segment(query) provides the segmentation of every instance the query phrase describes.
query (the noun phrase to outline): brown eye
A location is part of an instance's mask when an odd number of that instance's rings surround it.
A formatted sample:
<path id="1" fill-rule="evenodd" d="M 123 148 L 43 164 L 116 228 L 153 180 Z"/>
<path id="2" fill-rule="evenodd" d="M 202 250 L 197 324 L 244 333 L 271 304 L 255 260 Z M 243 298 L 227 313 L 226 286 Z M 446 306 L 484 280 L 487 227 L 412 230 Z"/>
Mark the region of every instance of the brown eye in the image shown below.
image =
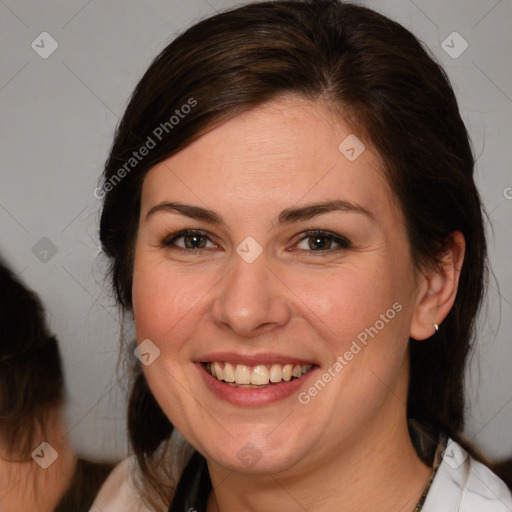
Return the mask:
<path id="1" fill-rule="evenodd" d="M 203 235 L 187 235 L 182 237 L 185 248 L 190 249 L 201 249 L 206 247 L 207 242 L 207 238 Z"/>
<path id="2" fill-rule="evenodd" d="M 302 250 L 320 252 L 324 252 L 333 251 L 341 249 L 345 249 L 350 247 L 350 242 L 343 237 L 327 232 L 306 232 L 304 237 L 297 243 L 297 248 Z"/>
<path id="3" fill-rule="evenodd" d="M 308 242 L 308 245 L 311 250 L 326 250 L 331 248 L 333 240 L 325 236 L 313 236 L 307 238 Z"/>
<path id="4" fill-rule="evenodd" d="M 166 238 L 162 243 L 163 247 L 183 249 L 184 250 L 198 250 L 203 249 L 214 248 L 217 246 L 212 243 L 207 234 L 202 232 L 190 231 L 181 231 Z"/>

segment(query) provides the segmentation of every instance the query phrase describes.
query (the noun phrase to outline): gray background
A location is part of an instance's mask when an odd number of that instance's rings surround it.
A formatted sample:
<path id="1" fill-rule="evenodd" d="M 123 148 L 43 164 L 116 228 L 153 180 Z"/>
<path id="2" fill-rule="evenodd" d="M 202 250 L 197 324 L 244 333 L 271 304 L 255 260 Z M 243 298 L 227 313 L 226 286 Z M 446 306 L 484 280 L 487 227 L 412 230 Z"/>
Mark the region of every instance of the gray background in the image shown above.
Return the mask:
<path id="1" fill-rule="evenodd" d="M 66 411 L 73 444 L 80 453 L 103 459 L 125 455 L 127 446 L 124 424 L 124 395 L 116 376 L 119 331 L 118 314 L 104 279 L 105 265 L 97 239 L 100 203 L 93 195 L 116 125 L 132 90 L 151 60 L 177 33 L 217 10 L 241 3 L 225 0 L 154 0 L 150 1 L 94 0 L 0 0 L 0 103 L 1 121 L 0 252 L 25 281 L 40 294 L 47 308 L 50 325 L 60 339 L 65 366 L 69 401 Z M 494 230 L 490 240 L 491 259 L 496 279 L 491 282 L 488 304 L 482 317 L 477 350 L 468 378 L 468 436 L 480 443 L 492 457 L 512 454 L 512 271 L 510 267 L 512 206 L 511 140 L 512 78 L 510 55 L 512 48 L 512 0 L 381 0 L 361 2 L 404 24 L 426 43 L 444 66 L 454 86 L 478 156 L 478 184 Z M 59 43 L 56 51 L 44 60 L 30 45 L 34 41 L 40 45 L 40 33 L 47 32 Z M 461 50 L 462 39 L 446 38 L 456 30 L 469 45 L 463 54 L 454 59 L 442 47 L 452 46 L 452 52 Z M 51 47 L 45 38 L 45 52 Z"/>

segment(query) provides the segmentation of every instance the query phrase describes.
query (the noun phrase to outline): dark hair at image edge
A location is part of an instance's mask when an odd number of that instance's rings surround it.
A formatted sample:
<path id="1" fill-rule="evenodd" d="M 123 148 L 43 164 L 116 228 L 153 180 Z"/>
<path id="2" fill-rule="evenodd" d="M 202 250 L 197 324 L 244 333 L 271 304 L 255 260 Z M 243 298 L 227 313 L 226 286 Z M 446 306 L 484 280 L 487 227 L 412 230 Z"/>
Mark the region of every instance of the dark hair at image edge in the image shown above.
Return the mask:
<path id="1" fill-rule="evenodd" d="M 46 324 L 43 306 L 36 294 L 26 288 L 16 276 L 0 261 L 0 330 L 0 439 L 6 460 L 17 461 L 31 460 L 31 452 L 44 438 L 49 416 L 62 406 L 64 401 L 64 384 L 62 364 L 57 340 L 49 331 Z"/>
<path id="2" fill-rule="evenodd" d="M 386 177 L 404 215 L 412 256 L 418 269 L 437 264 L 451 242 L 450 233 L 460 229 L 467 243 L 456 302 L 434 338 L 427 342 L 411 341 L 411 372 L 407 409 L 408 417 L 431 424 L 435 432 L 443 431 L 475 453 L 461 437 L 464 421 L 464 371 L 486 278 L 486 246 L 481 205 L 473 178 L 474 160 L 466 128 L 460 116 L 456 99 L 446 75 L 411 33 L 396 23 L 367 8 L 333 0 L 312 2 L 281 1 L 251 4 L 205 19 L 182 34 L 160 53 L 137 86 L 119 125 L 103 177 L 105 182 L 111 179 L 161 123 L 168 122 L 175 111 L 192 99 L 197 103 L 139 164 L 105 195 L 100 231 L 104 251 L 111 259 L 111 276 L 116 295 L 123 308 L 130 311 L 134 244 L 137 232 L 142 183 L 147 170 L 192 143 L 205 132 L 247 110 L 283 95 L 295 95 L 310 100 L 321 100 L 345 119 L 358 136 L 372 145 L 381 157 Z M 156 477 L 165 461 L 157 462 L 157 447 L 171 435 L 172 427 L 150 392 L 140 369 L 136 369 L 129 410 L 129 431 L 134 450 L 150 487 L 163 500 L 170 500 L 169 490 Z"/>

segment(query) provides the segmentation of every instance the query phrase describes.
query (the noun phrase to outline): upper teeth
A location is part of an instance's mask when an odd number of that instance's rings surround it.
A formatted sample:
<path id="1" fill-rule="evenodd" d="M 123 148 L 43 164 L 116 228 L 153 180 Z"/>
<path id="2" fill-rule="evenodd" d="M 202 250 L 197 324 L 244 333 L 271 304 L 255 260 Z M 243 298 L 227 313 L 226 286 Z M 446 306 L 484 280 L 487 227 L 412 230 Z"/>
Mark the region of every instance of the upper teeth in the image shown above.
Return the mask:
<path id="1" fill-rule="evenodd" d="M 207 364 L 207 368 L 211 375 L 219 380 L 240 385 L 267 385 L 270 383 L 277 383 L 283 381 L 290 381 L 293 377 L 298 378 L 305 374 L 312 368 L 311 364 L 306 365 L 280 364 L 265 365 L 263 364 L 252 366 L 238 364 L 213 362 Z"/>

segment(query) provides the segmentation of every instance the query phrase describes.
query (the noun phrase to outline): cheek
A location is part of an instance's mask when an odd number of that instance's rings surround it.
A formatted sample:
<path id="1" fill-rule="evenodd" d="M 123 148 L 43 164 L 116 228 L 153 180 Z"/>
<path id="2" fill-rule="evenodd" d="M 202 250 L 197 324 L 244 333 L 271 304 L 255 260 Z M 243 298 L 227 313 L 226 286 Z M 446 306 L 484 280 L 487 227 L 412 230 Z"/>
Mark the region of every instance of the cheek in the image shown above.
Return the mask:
<path id="1" fill-rule="evenodd" d="M 301 316 L 305 316 L 326 335 L 326 339 L 330 339 L 337 343 L 352 337 L 372 325 L 398 300 L 390 278 L 384 274 L 374 275 L 368 268 L 362 269 L 347 268 L 342 271 L 338 269 L 334 272 L 322 275 L 296 276 L 290 284 L 290 288 L 294 290 L 299 300 L 296 305 L 301 308 Z"/>
<path id="2" fill-rule="evenodd" d="M 392 383 L 399 373 L 407 348 L 410 314 L 404 289 L 410 277 L 404 269 L 408 267 L 375 260 L 373 265 L 368 264 L 363 267 L 348 266 L 326 275 L 296 277 L 290 285 L 301 300 L 297 301 L 300 316 L 307 317 L 309 323 L 323 338 L 330 360 L 324 360 L 328 369 L 338 360 L 338 365 L 333 370 L 337 378 L 332 390 L 342 388 L 347 407 L 356 407 L 357 400 L 373 396 L 377 399 L 380 394 L 383 382 Z M 352 389 L 353 401 L 345 393 Z"/>
<path id="3" fill-rule="evenodd" d="M 138 341 L 148 338 L 159 346 L 171 339 L 181 339 L 177 335 L 187 324 L 187 317 L 193 314 L 194 310 L 201 307 L 201 299 L 204 295 L 207 284 L 200 284 L 201 280 L 198 275 L 191 283 L 190 278 L 175 270 L 171 271 L 166 263 L 141 256 L 135 261 L 132 291 L 134 315 Z"/>

